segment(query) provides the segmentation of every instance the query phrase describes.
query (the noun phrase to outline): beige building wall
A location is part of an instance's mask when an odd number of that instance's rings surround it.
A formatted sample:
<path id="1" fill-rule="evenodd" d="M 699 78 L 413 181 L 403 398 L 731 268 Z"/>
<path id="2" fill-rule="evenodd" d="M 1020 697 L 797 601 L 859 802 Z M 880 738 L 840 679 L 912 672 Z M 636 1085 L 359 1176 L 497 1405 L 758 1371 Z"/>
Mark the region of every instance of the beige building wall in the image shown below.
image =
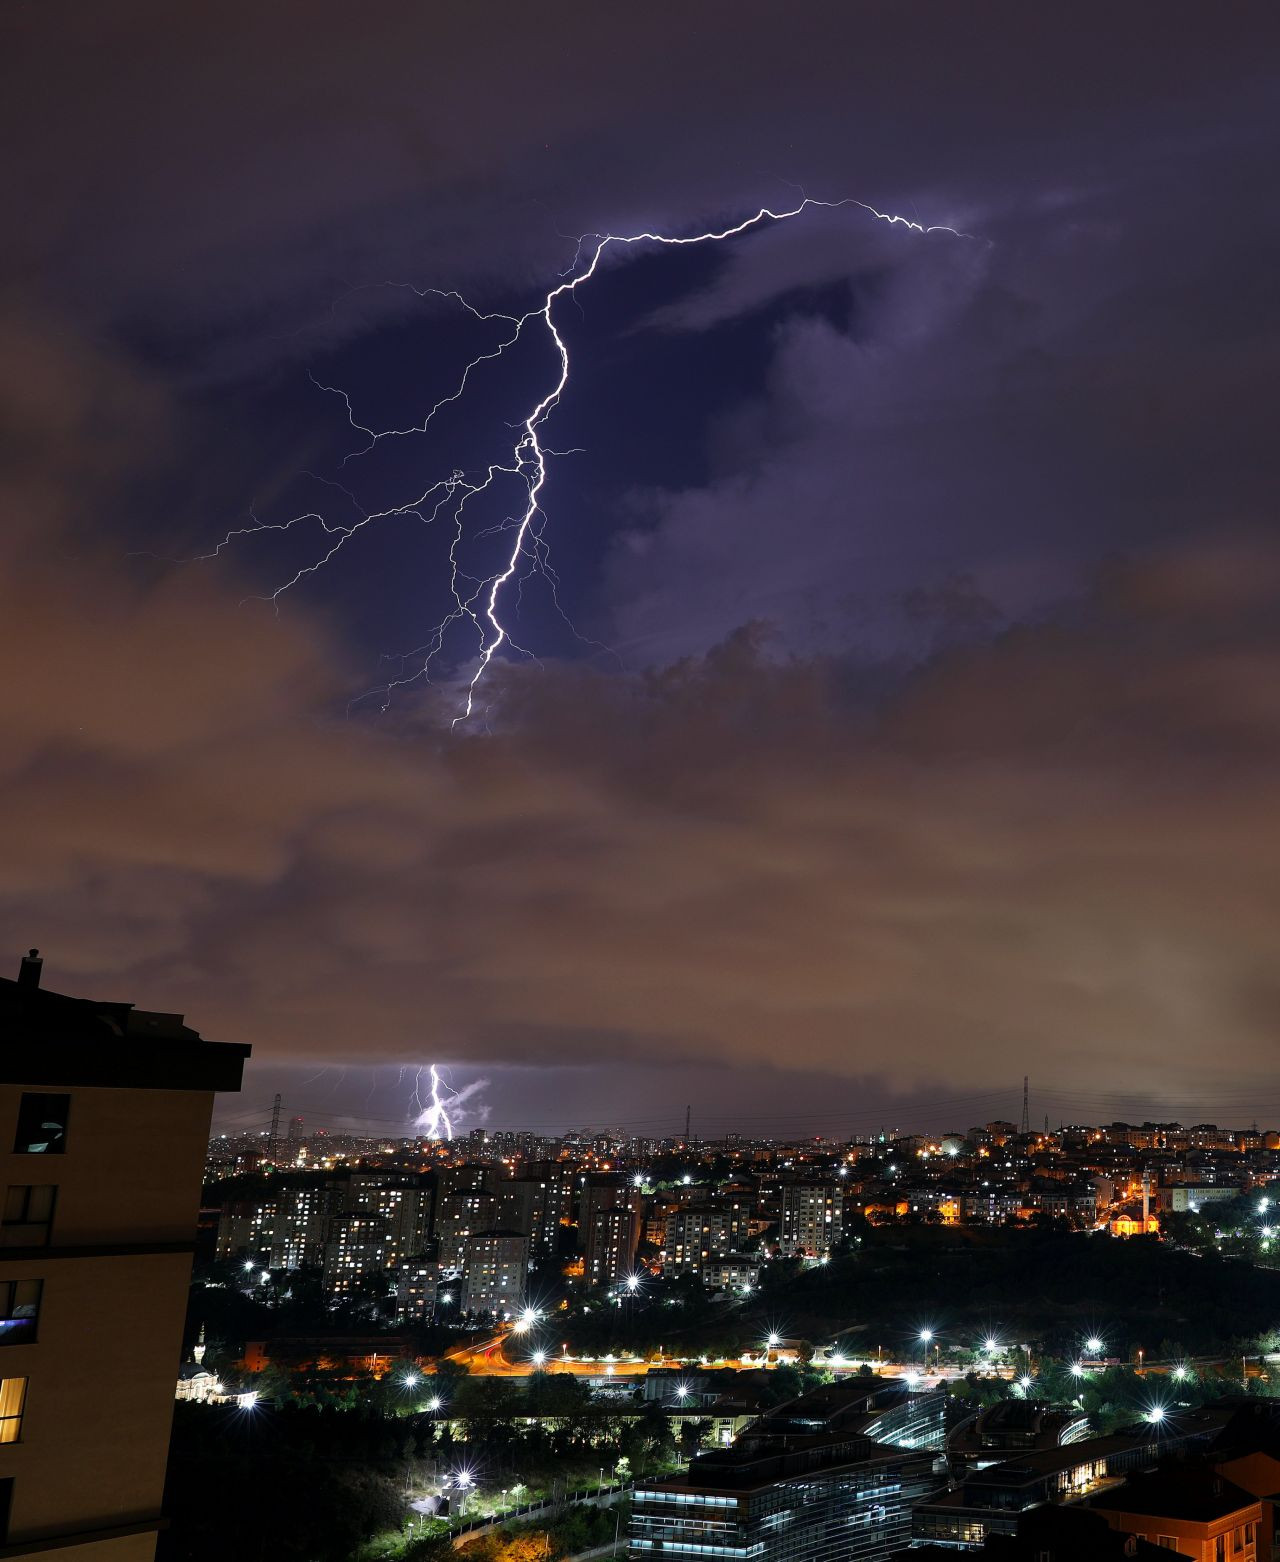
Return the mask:
<path id="1" fill-rule="evenodd" d="M 153 1556 L 162 1497 L 202 1170 L 213 1100 L 213 1092 L 27 1084 L 0 1086 L 0 1202 L 14 1186 L 55 1184 L 57 1197 L 48 1246 L 32 1244 L 29 1229 L 0 1231 L 0 1281 L 37 1279 L 43 1282 L 35 1342 L 0 1346 L 0 1377 L 28 1379 L 19 1440 L 0 1444 L 0 1479 L 13 1478 L 7 1545 L 0 1556 L 23 1555 L 22 1545 L 62 1537 L 60 1552 L 112 1562 L 143 1562 Z M 12 1154 L 19 1104 L 25 1090 L 71 1096 L 64 1154 Z M 142 1533 L 107 1538 L 101 1533 L 138 1526 Z"/>

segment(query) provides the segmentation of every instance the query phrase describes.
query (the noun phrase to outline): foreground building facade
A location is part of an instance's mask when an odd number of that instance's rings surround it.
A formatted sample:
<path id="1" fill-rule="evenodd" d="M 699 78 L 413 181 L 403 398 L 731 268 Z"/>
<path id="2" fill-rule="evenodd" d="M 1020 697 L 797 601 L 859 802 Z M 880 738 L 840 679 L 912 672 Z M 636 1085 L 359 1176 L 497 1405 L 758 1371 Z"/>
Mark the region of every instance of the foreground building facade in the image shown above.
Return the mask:
<path id="1" fill-rule="evenodd" d="M 176 1015 L 148 1013 L 126 1004 L 88 1002 L 41 990 L 39 960 L 33 950 L 16 981 L 0 980 L 0 1172 L 3 1176 L 0 1260 L 0 1556 L 63 1555 L 78 1562 L 151 1562 L 162 1521 L 161 1504 L 205 1150 L 215 1090 L 238 1090 L 247 1047 L 206 1043 Z M 86 1392 L 86 1364 L 111 1392 Z"/>

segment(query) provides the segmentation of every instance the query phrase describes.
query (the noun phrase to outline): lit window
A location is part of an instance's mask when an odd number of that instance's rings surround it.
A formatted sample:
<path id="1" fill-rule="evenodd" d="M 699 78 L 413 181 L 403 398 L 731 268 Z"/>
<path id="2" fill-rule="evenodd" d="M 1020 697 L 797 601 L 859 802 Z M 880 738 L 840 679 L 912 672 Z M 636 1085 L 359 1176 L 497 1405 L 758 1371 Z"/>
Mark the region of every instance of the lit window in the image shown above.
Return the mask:
<path id="1" fill-rule="evenodd" d="M 0 1444 L 19 1441 L 27 1381 L 26 1377 L 0 1378 Z"/>
<path id="2" fill-rule="evenodd" d="M 0 1346 L 35 1342 L 42 1286 L 42 1280 L 0 1281 Z"/>
<path id="3" fill-rule="evenodd" d="M 26 1154 L 59 1154 L 64 1153 L 70 1102 L 69 1094 L 26 1093 L 22 1094 L 13 1153 Z"/>

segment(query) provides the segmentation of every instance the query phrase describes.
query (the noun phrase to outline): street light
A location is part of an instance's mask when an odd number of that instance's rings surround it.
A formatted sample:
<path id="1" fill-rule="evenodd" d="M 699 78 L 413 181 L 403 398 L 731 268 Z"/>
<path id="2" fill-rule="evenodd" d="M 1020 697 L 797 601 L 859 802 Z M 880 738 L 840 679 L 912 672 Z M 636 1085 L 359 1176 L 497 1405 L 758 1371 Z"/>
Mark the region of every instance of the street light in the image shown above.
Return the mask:
<path id="1" fill-rule="evenodd" d="M 439 1396 L 433 1396 L 427 1403 L 427 1408 L 429 1412 L 434 1413 L 438 1412 L 442 1407 L 442 1401 Z"/>
<path id="2" fill-rule="evenodd" d="M 781 1338 L 776 1332 L 772 1332 L 768 1335 L 766 1343 L 771 1348 L 777 1347 L 781 1342 Z"/>
<path id="3" fill-rule="evenodd" d="M 535 1366 L 541 1366 L 547 1361 L 547 1355 L 546 1351 L 542 1349 L 534 1350 L 531 1360 Z"/>
<path id="4" fill-rule="evenodd" d="M 1095 1356 L 1100 1355 L 1104 1348 L 1104 1341 L 1100 1338 L 1096 1336 L 1090 1336 L 1085 1343 L 1086 1350 Z"/>
<path id="5" fill-rule="evenodd" d="M 404 1387 L 411 1388 L 415 1386 L 420 1380 L 420 1375 L 415 1372 L 407 1372 L 401 1381 Z"/>

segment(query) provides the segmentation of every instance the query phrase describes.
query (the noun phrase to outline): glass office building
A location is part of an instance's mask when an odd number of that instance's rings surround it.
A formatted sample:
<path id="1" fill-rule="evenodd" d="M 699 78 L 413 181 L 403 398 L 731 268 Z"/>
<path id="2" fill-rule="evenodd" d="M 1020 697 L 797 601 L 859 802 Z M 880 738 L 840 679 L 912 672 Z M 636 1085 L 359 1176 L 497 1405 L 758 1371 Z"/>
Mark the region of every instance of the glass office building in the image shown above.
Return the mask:
<path id="1" fill-rule="evenodd" d="M 935 1467 L 942 1438 L 943 1396 L 856 1392 L 833 1386 L 779 1408 L 754 1422 L 732 1447 L 694 1457 L 687 1473 L 640 1485 L 634 1493 L 630 1538 L 630 1562 L 700 1562 L 704 1559 L 759 1559 L 763 1562 L 858 1562 L 883 1559 L 910 1542 L 913 1504 L 934 1494 L 943 1482 Z M 867 1429 L 912 1439 L 913 1448 L 872 1439 Z"/>

